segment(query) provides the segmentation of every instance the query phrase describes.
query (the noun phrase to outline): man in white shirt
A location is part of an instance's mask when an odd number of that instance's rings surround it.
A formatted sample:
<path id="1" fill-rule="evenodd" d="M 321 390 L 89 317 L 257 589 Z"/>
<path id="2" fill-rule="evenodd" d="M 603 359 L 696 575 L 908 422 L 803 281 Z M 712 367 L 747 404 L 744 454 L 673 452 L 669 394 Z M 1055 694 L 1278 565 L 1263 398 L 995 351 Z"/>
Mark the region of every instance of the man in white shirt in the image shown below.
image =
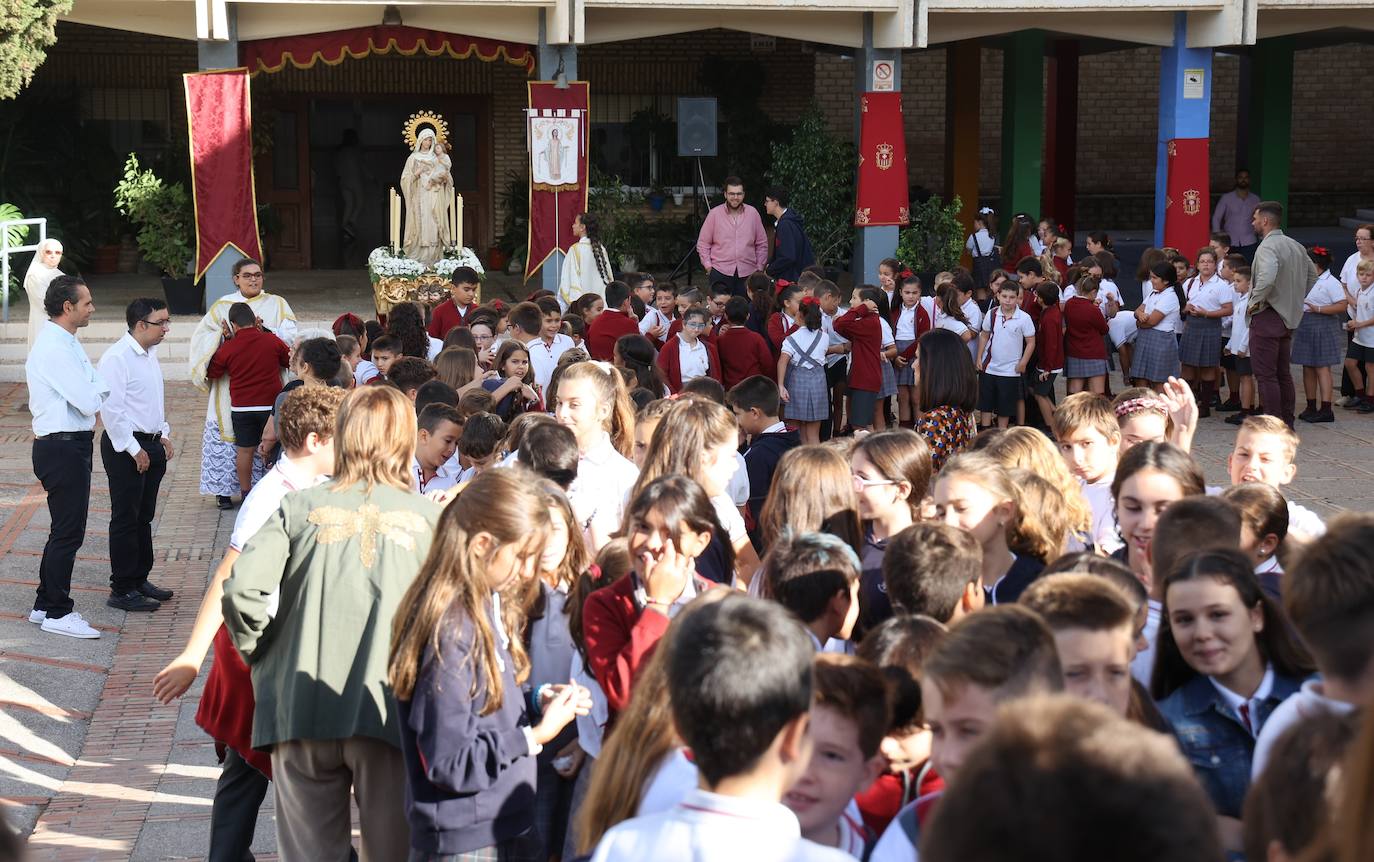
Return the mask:
<path id="1" fill-rule="evenodd" d="M 101 457 L 109 482 L 111 512 L 109 530 L 111 593 L 107 605 L 128 611 L 154 611 L 174 594 L 147 581 L 153 564 L 152 525 L 160 484 L 174 452 L 165 416 L 162 375 L 156 352 L 170 325 L 170 315 L 165 301 L 155 298 L 134 299 L 126 309 L 127 333 L 101 356 L 98 371 L 111 390 L 99 412 L 106 431 L 101 436 Z"/>
<path id="2" fill-rule="evenodd" d="M 49 320 L 42 326 L 26 361 L 25 368 L 34 439 L 32 454 L 34 472 L 46 492 L 51 525 L 39 569 L 39 586 L 29 621 L 41 625 L 43 631 L 80 638 L 99 638 L 99 633 L 76 612 L 69 592 L 74 559 L 84 540 L 89 505 L 94 427 L 97 413 L 110 389 L 93 367 L 76 337 L 77 330 L 88 325 L 94 308 L 88 288 L 79 277 L 59 276 L 48 285 L 43 304 Z"/>

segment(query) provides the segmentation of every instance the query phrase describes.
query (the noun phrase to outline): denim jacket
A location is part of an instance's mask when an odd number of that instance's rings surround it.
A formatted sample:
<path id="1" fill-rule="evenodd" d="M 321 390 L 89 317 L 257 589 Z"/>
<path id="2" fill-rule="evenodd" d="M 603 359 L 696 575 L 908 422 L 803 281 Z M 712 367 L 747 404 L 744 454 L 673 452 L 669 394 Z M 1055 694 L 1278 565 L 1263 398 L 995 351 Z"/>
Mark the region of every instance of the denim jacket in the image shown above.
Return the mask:
<path id="1" fill-rule="evenodd" d="M 1160 711 L 1169 722 L 1184 754 L 1190 762 L 1220 815 L 1239 818 L 1249 783 L 1255 737 L 1246 729 L 1239 716 L 1225 701 L 1206 676 L 1197 675 L 1158 704 Z M 1259 705 L 1254 729 L 1256 734 L 1281 702 L 1298 691 L 1302 680 L 1275 672 L 1271 694 Z"/>

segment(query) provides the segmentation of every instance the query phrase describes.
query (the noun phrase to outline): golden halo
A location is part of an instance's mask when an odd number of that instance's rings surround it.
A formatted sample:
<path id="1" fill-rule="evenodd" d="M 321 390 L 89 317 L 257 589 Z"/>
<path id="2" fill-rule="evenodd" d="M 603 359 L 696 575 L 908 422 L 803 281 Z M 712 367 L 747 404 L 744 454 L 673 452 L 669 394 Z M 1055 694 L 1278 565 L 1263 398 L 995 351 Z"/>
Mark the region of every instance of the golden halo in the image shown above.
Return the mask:
<path id="1" fill-rule="evenodd" d="M 403 127 L 403 138 L 409 149 L 414 150 L 416 146 L 419 132 L 427 126 L 434 130 L 438 142 L 447 148 L 448 144 L 447 138 L 448 130 L 447 122 L 438 114 L 428 110 L 422 110 L 411 115 Z"/>

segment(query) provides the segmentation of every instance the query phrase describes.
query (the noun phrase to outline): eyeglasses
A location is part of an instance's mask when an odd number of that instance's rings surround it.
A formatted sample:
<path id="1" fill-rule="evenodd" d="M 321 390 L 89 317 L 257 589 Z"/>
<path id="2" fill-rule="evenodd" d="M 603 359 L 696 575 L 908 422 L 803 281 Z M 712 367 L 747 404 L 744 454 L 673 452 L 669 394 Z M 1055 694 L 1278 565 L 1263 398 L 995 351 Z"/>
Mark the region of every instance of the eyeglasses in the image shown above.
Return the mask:
<path id="1" fill-rule="evenodd" d="M 857 474 L 851 474 L 853 484 L 858 488 L 863 489 L 880 486 L 898 484 L 898 481 L 887 479 L 870 479 Z"/>
<path id="2" fill-rule="evenodd" d="M 699 322 L 689 322 L 684 324 L 684 328 L 688 328 L 696 330 L 704 329 L 706 326 L 706 324 Z"/>
<path id="3" fill-rule="evenodd" d="M 237 277 L 248 279 L 259 279 L 263 278 L 263 274 L 260 270 L 256 272 L 240 272 Z"/>
<path id="4" fill-rule="evenodd" d="M 171 324 L 169 317 L 168 319 L 156 320 L 140 319 L 140 322 L 150 326 L 156 326 L 165 329 L 169 329 Z"/>

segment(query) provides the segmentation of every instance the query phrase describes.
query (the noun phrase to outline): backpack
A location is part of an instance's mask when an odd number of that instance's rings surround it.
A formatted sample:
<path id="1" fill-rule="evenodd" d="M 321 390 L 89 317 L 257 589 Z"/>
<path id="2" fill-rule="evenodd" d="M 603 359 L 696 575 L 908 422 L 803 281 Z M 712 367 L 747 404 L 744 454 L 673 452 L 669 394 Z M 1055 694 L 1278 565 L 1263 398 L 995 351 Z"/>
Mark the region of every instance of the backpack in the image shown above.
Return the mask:
<path id="1" fill-rule="evenodd" d="M 1000 249 L 994 244 L 990 252 L 986 254 L 980 254 L 980 244 L 976 235 L 972 235 L 973 242 L 972 257 L 972 274 L 976 288 L 985 288 L 989 286 L 991 276 L 1001 265 L 1001 258 Z"/>

